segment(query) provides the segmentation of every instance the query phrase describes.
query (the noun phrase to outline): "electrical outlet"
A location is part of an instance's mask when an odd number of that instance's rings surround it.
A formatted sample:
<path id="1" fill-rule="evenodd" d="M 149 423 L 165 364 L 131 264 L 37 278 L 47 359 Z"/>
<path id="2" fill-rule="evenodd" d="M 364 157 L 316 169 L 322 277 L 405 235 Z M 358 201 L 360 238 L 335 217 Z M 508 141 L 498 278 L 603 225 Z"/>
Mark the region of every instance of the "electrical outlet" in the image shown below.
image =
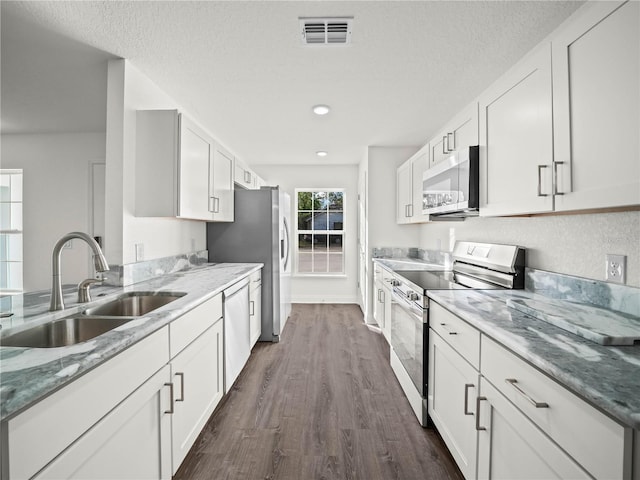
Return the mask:
<path id="1" fill-rule="evenodd" d="M 626 281 L 626 256 L 624 255 L 606 254 L 606 280 L 612 282 L 624 284 Z"/>
<path id="2" fill-rule="evenodd" d="M 144 260 L 144 245 L 141 243 L 137 243 L 139 244 L 135 244 L 135 262 L 139 262 Z"/>

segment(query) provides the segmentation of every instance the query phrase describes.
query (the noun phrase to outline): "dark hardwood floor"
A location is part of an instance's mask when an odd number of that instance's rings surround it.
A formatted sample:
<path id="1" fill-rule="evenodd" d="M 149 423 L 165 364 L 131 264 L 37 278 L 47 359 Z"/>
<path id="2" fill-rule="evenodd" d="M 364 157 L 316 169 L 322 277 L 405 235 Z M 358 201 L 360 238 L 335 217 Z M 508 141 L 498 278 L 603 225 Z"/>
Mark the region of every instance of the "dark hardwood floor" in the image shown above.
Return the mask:
<path id="1" fill-rule="evenodd" d="M 174 478 L 178 480 L 213 479 L 275 479 L 288 480 L 325 479 L 402 480 L 463 478 L 439 436 L 434 430 L 422 428 L 417 421 L 389 365 L 389 348 L 382 336 L 365 327 L 359 306 L 326 304 L 312 305 L 295 304 L 280 343 L 275 344 L 259 342 L 233 388 L 220 404 Z"/>

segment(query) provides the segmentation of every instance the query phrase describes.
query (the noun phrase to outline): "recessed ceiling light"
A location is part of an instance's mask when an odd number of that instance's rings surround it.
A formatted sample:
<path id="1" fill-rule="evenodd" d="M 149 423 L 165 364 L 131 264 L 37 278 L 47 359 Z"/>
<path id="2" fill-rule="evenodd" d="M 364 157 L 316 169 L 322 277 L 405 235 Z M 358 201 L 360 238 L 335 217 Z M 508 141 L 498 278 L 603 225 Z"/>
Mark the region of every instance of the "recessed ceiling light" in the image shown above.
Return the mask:
<path id="1" fill-rule="evenodd" d="M 316 154 L 317 156 L 322 157 L 326 157 L 328 154 L 328 152 L 324 151 L 317 151 Z"/>
<path id="2" fill-rule="evenodd" d="M 315 105 L 312 110 L 317 115 L 325 115 L 330 112 L 330 108 L 328 105 L 318 104 L 320 105 Z"/>

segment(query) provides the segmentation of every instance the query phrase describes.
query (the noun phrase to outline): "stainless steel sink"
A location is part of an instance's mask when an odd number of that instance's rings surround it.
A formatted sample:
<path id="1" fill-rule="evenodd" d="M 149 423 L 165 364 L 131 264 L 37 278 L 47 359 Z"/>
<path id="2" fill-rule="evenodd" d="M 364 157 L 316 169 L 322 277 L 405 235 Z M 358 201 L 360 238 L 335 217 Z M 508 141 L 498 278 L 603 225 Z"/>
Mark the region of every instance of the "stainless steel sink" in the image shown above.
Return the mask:
<path id="1" fill-rule="evenodd" d="M 43 348 L 49 348 L 67 346 L 87 341 L 126 323 L 134 319 L 134 317 L 94 317 L 80 314 L 77 315 L 36 326 L 31 328 L 0 339 L 0 346 Z"/>
<path id="2" fill-rule="evenodd" d="M 158 292 L 154 293 L 136 292 L 131 292 L 121 296 L 115 300 L 99 306 L 87 309 L 84 313 L 88 315 L 115 316 L 139 316 L 143 315 L 174 301 L 186 294 L 179 292 Z"/>

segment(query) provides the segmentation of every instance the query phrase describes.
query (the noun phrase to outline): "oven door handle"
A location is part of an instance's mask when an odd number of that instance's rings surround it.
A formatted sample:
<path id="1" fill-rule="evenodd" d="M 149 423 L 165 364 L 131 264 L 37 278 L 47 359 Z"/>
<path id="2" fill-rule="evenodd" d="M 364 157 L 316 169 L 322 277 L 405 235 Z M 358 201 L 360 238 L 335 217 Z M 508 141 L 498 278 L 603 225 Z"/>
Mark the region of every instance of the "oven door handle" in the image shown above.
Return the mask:
<path id="1" fill-rule="evenodd" d="M 417 307 L 403 295 L 398 294 L 395 288 L 392 292 L 392 300 L 395 300 L 402 308 L 413 316 L 420 321 L 424 321 L 423 316 L 423 311 Z"/>

